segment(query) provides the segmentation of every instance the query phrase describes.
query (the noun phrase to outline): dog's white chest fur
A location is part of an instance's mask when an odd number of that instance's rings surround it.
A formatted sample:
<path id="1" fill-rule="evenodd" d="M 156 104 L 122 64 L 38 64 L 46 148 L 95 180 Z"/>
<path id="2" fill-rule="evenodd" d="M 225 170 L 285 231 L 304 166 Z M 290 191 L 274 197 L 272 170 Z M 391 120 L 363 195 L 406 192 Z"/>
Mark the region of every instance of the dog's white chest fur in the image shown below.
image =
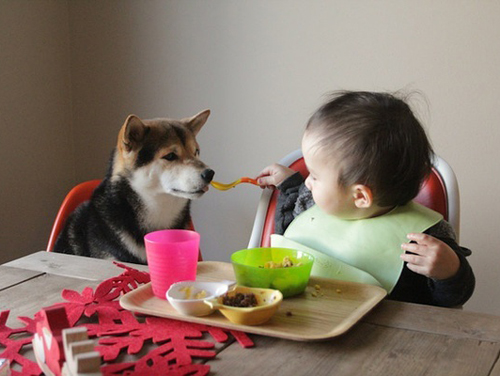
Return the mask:
<path id="1" fill-rule="evenodd" d="M 141 195 L 142 200 L 144 205 L 143 218 L 140 219 L 145 228 L 151 231 L 162 229 L 172 228 L 172 227 L 177 219 L 177 215 L 183 211 L 186 205 L 189 200 L 173 196 L 172 195 L 163 193 L 155 195 L 153 197 L 145 195 Z"/>
<path id="2" fill-rule="evenodd" d="M 172 228 L 177 219 L 176 215 L 183 211 L 188 200 L 176 197 L 166 194 L 161 194 L 154 198 L 140 195 L 142 201 L 143 207 L 141 211 L 139 221 L 148 232 L 164 229 Z M 144 262 L 146 262 L 146 255 L 145 248 L 142 244 L 138 244 L 128 233 L 121 233 L 121 239 L 128 249 L 133 254 Z"/>
<path id="3" fill-rule="evenodd" d="M 152 179 L 146 174 L 140 172 L 135 174 L 130 181 L 132 188 L 140 198 L 141 204 L 140 210 L 137 210 L 138 220 L 141 226 L 148 232 L 164 229 L 173 228 L 176 223 L 179 219 L 178 217 L 184 213 L 185 207 L 188 203 L 188 199 L 175 196 L 165 193 L 156 179 Z M 122 233 L 121 238 L 123 242 L 127 247 L 129 251 L 144 262 L 146 262 L 146 255 L 144 246 L 137 243 L 128 233 Z"/>
<path id="4" fill-rule="evenodd" d="M 189 200 L 186 198 L 175 196 L 166 192 L 161 182 L 161 178 L 164 173 L 158 164 L 153 164 L 149 166 L 135 171 L 130 181 L 131 186 L 140 198 L 143 206 L 140 215 L 139 220 L 143 227 L 150 231 L 172 228 L 179 215 L 182 213 Z"/>

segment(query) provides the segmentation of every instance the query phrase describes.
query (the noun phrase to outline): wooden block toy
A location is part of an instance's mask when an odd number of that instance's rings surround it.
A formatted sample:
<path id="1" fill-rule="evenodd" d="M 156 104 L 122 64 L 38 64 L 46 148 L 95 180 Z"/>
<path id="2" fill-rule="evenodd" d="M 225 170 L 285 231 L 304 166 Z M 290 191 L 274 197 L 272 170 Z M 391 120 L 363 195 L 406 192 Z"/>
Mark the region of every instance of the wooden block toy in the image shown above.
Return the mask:
<path id="1" fill-rule="evenodd" d="M 62 329 L 70 327 L 64 306 L 46 308 L 42 309 L 39 314 L 39 320 L 36 326 L 36 332 L 32 341 L 36 359 L 39 366 L 45 374 L 49 376 L 56 375 L 61 375 L 62 366 L 65 360 L 62 337 Z"/>
<path id="2" fill-rule="evenodd" d="M 83 327 L 70 328 L 66 312 L 64 307 L 52 307 L 42 309 L 39 314 L 39 319 L 36 326 L 37 329 L 32 341 L 36 359 L 39 366 L 45 375 L 50 376 L 94 376 L 101 375 L 100 371 L 101 359 L 100 354 L 94 350 L 94 345 L 93 341 L 88 339 L 87 329 Z"/>
<path id="3" fill-rule="evenodd" d="M 66 361 L 61 372 L 63 376 L 94 376 L 101 375 L 100 369 L 101 359 L 100 353 L 94 350 L 94 345 L 93 341 L 88 339 L 87 329 L 83 327 L 79 327 L 75 328 L 65 329 L 62 332 L 64 349 Z"/>

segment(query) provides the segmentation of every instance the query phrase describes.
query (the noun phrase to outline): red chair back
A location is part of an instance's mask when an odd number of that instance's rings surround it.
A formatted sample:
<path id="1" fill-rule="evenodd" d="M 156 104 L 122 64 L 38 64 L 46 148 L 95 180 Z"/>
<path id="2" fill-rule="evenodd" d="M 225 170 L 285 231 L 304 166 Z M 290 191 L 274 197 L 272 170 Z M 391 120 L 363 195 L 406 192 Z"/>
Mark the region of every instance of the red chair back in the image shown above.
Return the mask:
<path id="1" fill-rule="evenodd" d="M 57 239 L 64 226 L 69 215 L 82 203 L 90 199 L 95 189 L 100 184 L 101 180 L 97 179 L 95 180 L 85 181 L 72 188 L 63 201 L 57 215 L 52 228 L 47 247 L 47 251 L 53 251 Z M 194 226 L 191 219 L 188 229 L 195 231 L 194 230 Z M 198 257 L 198 261 L 202 261 L 201 249 Z"/>
<path id="2" fill-rule="evenodd" d="M 69 215 L 82 203 L 90 199 L 95 188 L 100 184 L 101 180 L 97 179 L 83 182 L 72 188 L 63 201 L 58 212 L 52 228 L 47 247 L 47 251 L 53 251 L 57 238 L 62 230 Z"/>

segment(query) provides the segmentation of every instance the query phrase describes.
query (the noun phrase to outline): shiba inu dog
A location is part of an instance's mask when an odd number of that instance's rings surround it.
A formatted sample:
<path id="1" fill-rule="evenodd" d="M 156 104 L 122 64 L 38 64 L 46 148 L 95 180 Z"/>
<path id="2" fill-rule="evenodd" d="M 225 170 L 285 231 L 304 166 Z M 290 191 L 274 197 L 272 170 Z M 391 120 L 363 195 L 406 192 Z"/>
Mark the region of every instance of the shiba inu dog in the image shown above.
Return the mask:
<path id="1" fill-rule="evenodd" d="M 173 228 L 184 229 L 190 225 L 190 200 L 201 197 L 207 190 L 215 172 L 202 162 L 199 157 L 200 151 L 196 136 L 207 120 L 211 111 L 205 110 L 190 118 L 178 120 L 166 119 L 141 120 L 136 115 L 130 115 L 122 126 L 118 136 L 117 145 L 111 156 L 106 176 L 94 192 L 90 200 L 79 206 L 68 219 L 54 247 L 55 252 L 138 263 L 146 263 L 146 257 L 143 238 L 146 233 L 157 230 Z"/>

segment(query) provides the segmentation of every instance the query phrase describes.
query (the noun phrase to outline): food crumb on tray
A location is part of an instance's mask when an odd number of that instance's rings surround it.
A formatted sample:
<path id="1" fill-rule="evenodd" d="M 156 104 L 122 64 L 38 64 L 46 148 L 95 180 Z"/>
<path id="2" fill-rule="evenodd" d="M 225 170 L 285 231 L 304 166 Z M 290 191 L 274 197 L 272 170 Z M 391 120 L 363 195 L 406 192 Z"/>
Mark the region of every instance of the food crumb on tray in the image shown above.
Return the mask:
<path id="1" fill-rule="evenodd" d="M 320 296 L 324 296 L 324 294 L 321 290 L 321 286 L 319 284 L 315 284 L 314 286 L 314 290 L 311 292 L 311 296 L 316 297 Z"/>

